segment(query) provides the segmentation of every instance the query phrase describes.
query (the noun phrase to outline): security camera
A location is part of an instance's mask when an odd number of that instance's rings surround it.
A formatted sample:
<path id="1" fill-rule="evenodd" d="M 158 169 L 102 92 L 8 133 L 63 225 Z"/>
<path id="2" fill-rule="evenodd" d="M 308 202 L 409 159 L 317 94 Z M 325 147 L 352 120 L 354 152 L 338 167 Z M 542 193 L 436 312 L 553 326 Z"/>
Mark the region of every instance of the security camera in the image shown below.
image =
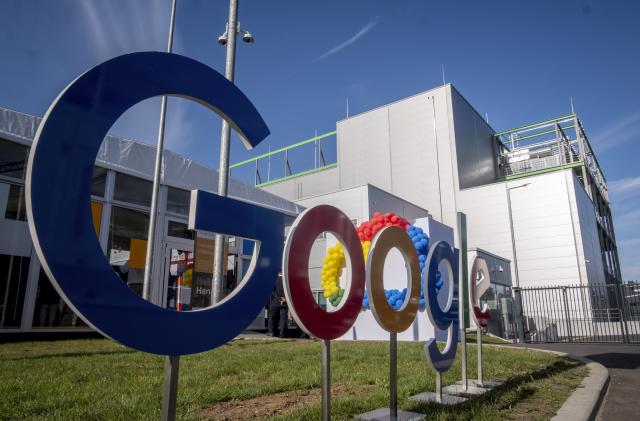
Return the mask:
<path id="1" fill-rule="evenodd" d="M 228 40 L 227 38 L 227 34 L 226 33 L 222 35 L 218 38 L 218 43 L 223 46 L 225 46 L 226 45 Z"/>
<path id="2" fill-rule="evenodd" d="M 243 41 L 248 44 L 250 44 L 254 42 L 254 38 L 253 37 L 249 32 L 245 32 L 243 35 Z"/>

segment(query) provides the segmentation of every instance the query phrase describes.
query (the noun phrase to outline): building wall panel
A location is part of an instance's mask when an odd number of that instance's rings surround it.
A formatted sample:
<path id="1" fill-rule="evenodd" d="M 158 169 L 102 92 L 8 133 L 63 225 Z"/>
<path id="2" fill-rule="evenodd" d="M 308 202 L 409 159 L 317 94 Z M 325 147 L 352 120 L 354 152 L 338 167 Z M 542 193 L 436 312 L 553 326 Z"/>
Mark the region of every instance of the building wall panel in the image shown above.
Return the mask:
<path id="1" fill-rule="evenodd" d="M 369 183 L 389 191 L 391 190 L 391 169 L 389 145 L 389 130 L 388 107 L 383 107 L 360 115 L 356 117 L 338 123 L 338 154 L 340 185 L 342 189 Z"/>
<path id="2" fill-rule="evenodd" d="M 392 181 L 393 193 L 409 201 L 427 209 L 438 218 L 441 218 L 440 209 L 440 194 L 437 163 L 435 133 L 432 102 L 429 93 L 424 93 L 393 104 L 389 105 L 391 144 L 391 155 L 393 176 Z"/>
<path id="3" fill-rule="evenodd" d="M 575 213 L 575 217 L 578 224 L 583 253 L 581 261 L 589 283 L 594 284 L 605 283 L 605 277 L 600 244 L 596 217 L 594 205 L 581 184 L 573 174 L 570 179 L 575 195 L 574 197 L 576 202 Z"/>
<path id="4" fill-rule="evenodd" d="M 451 89 L 451 98 L 455 136 L 456 154 L 460 188 L 469 188 L 491 183 L 496 181 L 498 174 L 496 162 L 496 153 L 494 149 L 493 130 L 469 103 L 460 95 L 456 89 Z"/>

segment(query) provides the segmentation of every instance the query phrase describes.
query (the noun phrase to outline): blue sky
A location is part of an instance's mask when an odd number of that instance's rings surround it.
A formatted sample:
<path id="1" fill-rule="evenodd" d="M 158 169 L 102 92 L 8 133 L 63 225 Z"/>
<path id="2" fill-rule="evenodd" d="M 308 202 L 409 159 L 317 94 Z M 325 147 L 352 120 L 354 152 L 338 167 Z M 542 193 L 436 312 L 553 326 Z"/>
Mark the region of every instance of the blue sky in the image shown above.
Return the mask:
<path id="1" fill-rule="evenodd" d="M 609 185 L 624 279 L 640 279 L 640 174 L 637 158 L 640 154 L 640 42 L 640 3 L 616 1 L 463 1 L 455 2 L 413 1 L 272 1 L 241 0 L 240 23 L 254 34 L 256 43 L 238 45 L 236 83 L 253 101 L 273 133 L 253 154 L 259 153 L 335 129 L 335 121 L 345 117 L 347 97 L 351 115 L 442 84 L 442 72 L 482 114 L 487 113 L 492 126 L 498 131 L 570 113 L 570 96 L 596 150 Z M 0 5 L 0 106 L 42 116 L 55 96 L 80 73 L 104 60 L 127 52 L 165 49 L 171 0 L 95 0 L 21 1 L 3 0 Z M 178 0 L 174 52 L 200 60 L 223 73 L 225 50 L 216 43 L 227 19 L 227 1 Z M 169 100 L 167 147 L 212 167 L 217 167 L 220 121 L 208 110 L 183 100 Z M 139 104 L 124 115 L 113 128 L 114 133 L 152 143 L 156 136 L 160 100 L 154 99 Z M 237 162 L 251 156 L 234 140 L 230 161 Z"/>

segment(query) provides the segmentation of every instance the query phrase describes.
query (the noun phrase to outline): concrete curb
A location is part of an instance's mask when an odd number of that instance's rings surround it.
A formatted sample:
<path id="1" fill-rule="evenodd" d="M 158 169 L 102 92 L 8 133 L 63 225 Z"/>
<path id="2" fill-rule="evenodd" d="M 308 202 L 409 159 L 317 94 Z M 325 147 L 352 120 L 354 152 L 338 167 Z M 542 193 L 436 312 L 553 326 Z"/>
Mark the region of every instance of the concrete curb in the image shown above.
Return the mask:
<path id="1" fill-rule="evenodd" d="M 563 404 L 551 421 L 588 421 L 595 420 L 602 403 L 607 390 L 610 378 L 608 371 L 603 365 L 586 358 L 562 352 L 522 346 L 508 346 L 493 344 L 490 346 L 525 349 L 553 354 L 579 361 L 584 363 L 589 370 L 589 374 Z"/>
<path id="2" fill-rule="evenodd" d="M 552 419 L 554 421 L 568 420 L 575 421 L 588 421 L 595 420 L 604 398 L 609 385 L 610 377 L 607 369 L 601 364 L 586 358 L 570 354 L 562 353 L 558 353 L 575 360 L 585 363 L 590 372 L 588 376 L 584 378 L 580 385 L 570 396 L 561 407 Z"/>

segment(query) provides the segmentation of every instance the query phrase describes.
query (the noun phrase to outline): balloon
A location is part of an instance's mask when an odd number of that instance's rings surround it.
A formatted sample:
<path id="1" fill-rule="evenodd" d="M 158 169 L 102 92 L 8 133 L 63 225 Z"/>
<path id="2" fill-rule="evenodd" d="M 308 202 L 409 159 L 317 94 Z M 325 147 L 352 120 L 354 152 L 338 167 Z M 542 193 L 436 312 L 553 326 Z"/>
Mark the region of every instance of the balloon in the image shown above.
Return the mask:
<path id="1" fill-rule="evenodd" d="M 405 230 L 411 239 L 418 254 L 420 273 L 424 271 L 429 245 L 429 238 L 420 227 L 410 225 L 406 219 L 392 212 L 383 213 L 375 211 L 370 221 L 363 221 L 356 229 L 363 251 L 363 256 L 366 262 L 370 248 L 372 238 L 383 228 L 389 226 L 398 226 Z M 321 283 L 325 298 L 328 298 L 333 306 L 338 306 L 345 292 L 339 283 L 345 263 L 345 257 L 342 244 L 338 242 L 333 246 L 328 248 L 323 263 L 321 274 Z M 406 287 L 401 291 L 397 289 L 385 290 L 385 296 L 390 306 L 396 309 L 400 308 L 404 302 L 407 294 Z M 365 291 L 363 302 L 363 309 L 369 309 L 369 301 Z M 444 282 L 438 274 L 436 282 L 436 289 L 439 290 Z M 423 283 L 421 283 L 421 306 L 424 306 L 424 298 Z"/>

